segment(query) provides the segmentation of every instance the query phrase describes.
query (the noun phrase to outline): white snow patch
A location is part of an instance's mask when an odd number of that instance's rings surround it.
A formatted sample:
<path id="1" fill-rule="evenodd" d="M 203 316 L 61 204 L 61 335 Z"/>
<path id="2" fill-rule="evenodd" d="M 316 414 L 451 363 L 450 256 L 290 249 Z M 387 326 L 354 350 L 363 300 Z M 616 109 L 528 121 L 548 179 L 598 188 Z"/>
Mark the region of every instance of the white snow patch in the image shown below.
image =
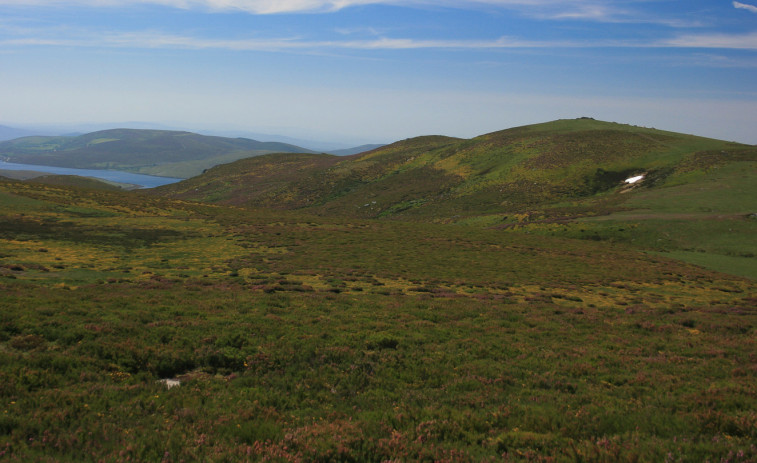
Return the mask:
<path id="1" fill-rule="evenodd" d="M 633 184 L 643 179 L 644 177 L 644 175 L 639 175 L 637 176 L 631 177 L 625 180 L 624 182 L 629 184 Z"/>
<path id="2" fill-rule="evenodd" d="M 181 384 L 180 380 L 176 379 L 161 379 L 157 381 L 160 382 L 164 384 L 168 389 L 179 386 Z"/>

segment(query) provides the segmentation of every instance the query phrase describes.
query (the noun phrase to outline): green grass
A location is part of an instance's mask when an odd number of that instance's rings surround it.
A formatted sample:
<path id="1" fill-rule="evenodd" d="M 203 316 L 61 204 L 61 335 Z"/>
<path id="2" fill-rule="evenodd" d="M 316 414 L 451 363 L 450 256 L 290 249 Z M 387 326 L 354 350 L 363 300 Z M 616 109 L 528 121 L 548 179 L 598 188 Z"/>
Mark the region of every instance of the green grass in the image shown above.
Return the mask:
<path id="1" fill-rule="evenodd" d="M 274 151 L 260 150 L 251 150 L 249 151 L 238 151 L 198 160 L 168 163 L 152 166 L 140 166 L 128 170 L 141 174 L 179 178 L 189 178 L 200 175 L 206 170 L 218 165 L 228 163 L 242 159 L 271 153 Z"/>
<path id="2" fill-rule="evenodd" d="M 755 337 L 757 295 L 753 281 L 682 263 L 675 247 L 669 255 L 642 252 L 629 240 L 653 238 L 660 225 L 642 224 L 628 232 L 610 221 L 569 225 L 591 227 L 602 239 L 578 239 L 567 232 L 552 237 L 546 223 L 506 230 L 469 226 L 308 216 L 300 212 L 238 209 L 167 200 L 138 193 L 101 191 L 22 182 L 0 182 L 0 456 L 11 461 L 482 461 L 506 459 L 513 461 L 754 461 L 757 423 Z M 182 385 L 168 390 L 159 379 L 178 378 Z"/>
<path id="3" fill-rule="evenodd" d="M 89 141 L 90 146 L 91 145 L 95 145 L 96 144 L 117 141 L 120 139 L 116 138 L 97 138 Z"/>
<path id="4" fill-rule="evenodd" d="M 757 234 L 757 220 L 745 217 L 710 218 L 707 214 L 691 215 L 671 219 L 663 215 L 625 213 L 574 222 L 528 222 L 517 226 L 507 232 L 552 237 L 558 237 L 633 247 L 639 249 L 662 253 L 666 255 L 722 272 L 757 279 L 757 242 L 750 238 Z"/>
<path id="5" fill-rule="evenodd" d="M 134 186 L 115 182 L 107 181 L 94 178 L 69 175 L 43 175 L 32 178 L 30 181 L 59 185 L 65 185 L 83 188 L 112 190 L 127 189 Z"/>
<path id="6" fill-rule="evenodd" d="M 667 181 L 671 186 L 658 189 L 644 191 L 634 195 L 624 205 L 629 208 L 660 213 L 689 213 L 730 214 L 748 214 L 756 212 L 757 184 L 754 180 L 757 175 L 757 162 L 741 161 L 702 170 L 689 171 L 672 177 Z"/>
<path id="7" fill-rule="evenodd" d="M 739 256 L 677 250 L 672 252 L 661 253 L 661 255 L 687 262 L 718 271 L 757 280 L 757 254 L 751 253 Z"/>

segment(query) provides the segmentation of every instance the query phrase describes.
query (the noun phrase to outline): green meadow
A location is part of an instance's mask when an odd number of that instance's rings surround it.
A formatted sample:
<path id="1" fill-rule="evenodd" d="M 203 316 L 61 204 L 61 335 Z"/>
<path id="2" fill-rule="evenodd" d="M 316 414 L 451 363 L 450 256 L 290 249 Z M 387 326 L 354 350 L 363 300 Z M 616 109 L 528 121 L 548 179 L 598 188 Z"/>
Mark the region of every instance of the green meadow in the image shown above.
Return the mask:
<path id="1" fill-rule="evenodd" d="M 752 253 L 754 222 L 746 218 L 717 218 L 700 223 L 668 217 L 627 217 L 631 208 L 565 223 L 550 223 L 549 209 L 522 215 L 440 223 L 316 215 L 306 210 L 249 209 L 169 199 L 153 195 L 27 182 L 0 181 L 0 461 L 309 461 L 510 461 L 583 462 L 628 461 L 757 461 L 757 296 Z M 726 273 L 713 270 L 719 259 L 739 259 L 741 270 Z M 632 200 L 666 215 L 665 205 L 639 194 Z M 737 230 L 742 242 L 727 235 L 724 228 Z M 703 214 L 693 206 L 679 213 Z M 180 382 L 169 389 L 166 378 Z"/>

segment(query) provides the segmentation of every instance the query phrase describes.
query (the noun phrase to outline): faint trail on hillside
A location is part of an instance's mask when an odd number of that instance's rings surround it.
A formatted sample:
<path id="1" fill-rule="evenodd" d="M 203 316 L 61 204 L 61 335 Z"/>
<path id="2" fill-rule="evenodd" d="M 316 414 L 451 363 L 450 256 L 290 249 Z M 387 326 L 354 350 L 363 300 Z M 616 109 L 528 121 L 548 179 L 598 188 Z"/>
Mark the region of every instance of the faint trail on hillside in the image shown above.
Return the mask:
<path id="1" fill-rule="evenodd" d="M 643 213 L 627 213 L 602 216 L 598 216 L 587 218 L 583 218 L 583 221 L 597 221 L 620 220 L 650 220 L 661 219 L 684 220 L 724 220 L 746 218 L 745 214 L 739 214 L 735 213 L 729 214 L 716 214 L 694 213 L 651 213 L 645 212 Z"/>
<path id="2" fill-rule="evenodd" d="M 642 133 L 636 133 L 636 135 L 640 137 L 651 141 L 662 146 L 673 149 L 676 148 L 671 144 L 658 139 L 648 134 Z"/>

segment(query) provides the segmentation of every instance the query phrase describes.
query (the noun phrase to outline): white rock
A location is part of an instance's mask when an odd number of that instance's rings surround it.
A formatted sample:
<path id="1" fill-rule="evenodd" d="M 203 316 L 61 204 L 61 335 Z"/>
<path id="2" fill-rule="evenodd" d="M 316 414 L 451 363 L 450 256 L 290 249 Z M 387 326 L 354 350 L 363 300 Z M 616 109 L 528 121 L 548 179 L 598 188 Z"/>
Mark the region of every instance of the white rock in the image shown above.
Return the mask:
<path id="1" fill-rule="evenodd" d="M 640 175 L 632 177 L 631 177 L 625 180 L 624 182 L 630 184 L 636 183 L 644 178 L 644 175 Z"/>
<path id="2" fill-rule="evenodd" d="M 166 378 L 168 379 L 161 379 L 157 381 L 160 382 L 164 384 L 167 388 L 168 389 L 179 386 L 181 384 L 179 379 L 170 379 Z"/>

